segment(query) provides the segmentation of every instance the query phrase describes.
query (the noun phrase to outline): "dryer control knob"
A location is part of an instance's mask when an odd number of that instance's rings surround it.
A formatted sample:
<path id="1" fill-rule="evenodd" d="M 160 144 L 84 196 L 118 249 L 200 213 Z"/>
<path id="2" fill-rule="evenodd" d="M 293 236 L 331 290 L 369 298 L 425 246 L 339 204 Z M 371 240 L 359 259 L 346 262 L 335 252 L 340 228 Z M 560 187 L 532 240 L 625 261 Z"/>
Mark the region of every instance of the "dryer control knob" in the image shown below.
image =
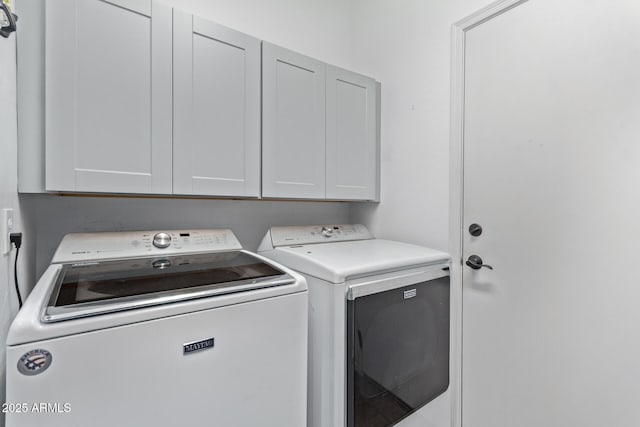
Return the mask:
<path id="1" fill-rule="evenodd" d="M 321 230 L 322 235 L 325 237 L 329 237 L 333 236 L 334 232 L 333 228 L 325 226 L 323 226 Z"/>
<path id="2" fill-rule="evenodd" d="M 153 245 L 158 248 L 163 249 L 169 247 L 171 243 L 171 236 L 167 233 L 162 232 L 156 234 L 153 239 Z"/>

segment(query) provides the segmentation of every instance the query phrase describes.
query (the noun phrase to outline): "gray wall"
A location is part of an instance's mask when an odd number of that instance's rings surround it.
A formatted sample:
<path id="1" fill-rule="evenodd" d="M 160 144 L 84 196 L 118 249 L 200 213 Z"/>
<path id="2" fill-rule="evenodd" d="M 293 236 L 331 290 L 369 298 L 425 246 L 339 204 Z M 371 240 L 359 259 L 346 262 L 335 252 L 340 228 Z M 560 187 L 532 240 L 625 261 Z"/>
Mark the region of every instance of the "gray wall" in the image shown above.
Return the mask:
<path id="1" fill-rule="evenodd" d="M 71 232 L 204 228 L 231 228 L 246 250 L 256 250 L 263 236 L 269 227 L 275 225 L 299 225 L 321 223 L 348 223 L 348 203 L 216 200 L 90 197 L 67 197 L 43 195 L 25 196 L 27 209 L 35 214 L 35 224 L 38 241 L 36 253 L 36 271 L 38 276 L 45 270 L 62 236 Z"/>
<path id="2" fill-rule="evenodd" d="M 356 68 L 379 79 L 382 83 L 381 162 L 381 204 L 360 204 L 352 209 L 353 220 L 368 225 L 377 236 L 411 242 L 444 250 L 448 248 L 450 77 L 451 46 L 450 33 L 452 24 L 490 3 L 486 0 L 352 0 L 353 61 Z"/>
<path id="3" fill-rule="evenodd" d="M 15 231 L 23 231 L 28 241 L 23 241 L 18 268 L 20 281 L 24 290 L 33 282 L 34 273 L 33 260 L 33 248 L 31 222 L 26 210 L 21 208 L 22 204 L 17 194 L 17 131 L 16 108 L 16 64 L 15 35 L 11 35 L 9 39 L 0 38 L 0 209 L 9 208 L 14 208 Z M 0 255 L 0 403 L 5 401 L 5 339 L 9 325 L 17 310 L 17 301 L 15 296 L 13 276 L 13 262 L 15 254 L 15 249 L 10 255 Z M 0 425 L 4 425 L 4 415 L 0 413 Z"/>

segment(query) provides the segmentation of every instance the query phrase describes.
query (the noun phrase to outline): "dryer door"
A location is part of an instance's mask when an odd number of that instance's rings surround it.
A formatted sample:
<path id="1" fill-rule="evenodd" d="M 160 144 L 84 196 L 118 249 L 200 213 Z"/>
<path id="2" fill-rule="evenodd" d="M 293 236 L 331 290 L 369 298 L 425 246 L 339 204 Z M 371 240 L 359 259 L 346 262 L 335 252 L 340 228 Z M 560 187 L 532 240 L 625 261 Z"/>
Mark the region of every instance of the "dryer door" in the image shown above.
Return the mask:
<path id="1" fill-rule="evenodd" d="M 449 323 L 450 303 L 449 276 L 367 295 L 348 301 L 347 308 L 348 321 L 347 364 L 347 427 L 382 427 L 391 426 L 426 404 L 445 391 L 449 384 Z"/>

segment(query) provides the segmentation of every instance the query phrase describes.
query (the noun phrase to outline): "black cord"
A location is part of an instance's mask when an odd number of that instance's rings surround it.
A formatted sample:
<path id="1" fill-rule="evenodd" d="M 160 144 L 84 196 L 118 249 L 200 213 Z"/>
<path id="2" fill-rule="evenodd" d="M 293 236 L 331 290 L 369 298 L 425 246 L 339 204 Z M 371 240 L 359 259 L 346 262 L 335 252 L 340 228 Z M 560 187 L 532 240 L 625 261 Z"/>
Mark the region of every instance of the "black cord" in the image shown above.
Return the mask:
<path id="1" fill-rule="evenodd" d="M 22 242 L 22 233 L 10 233 L 9 237 L 10 239 L 10 243 L 14 245 L 16 249 L 15 261 L 14 266 L 14 276 L 15 286 L 18 302 L 21 309 L 23 304 L 19 286 L 18 277 L 17 267 L 18 263 L 19 252 Z"/>
<path id="2" fill-rule="evenodd" d="M 14 276 L 15 286 L 19 307 L 19 309 L 22 308 L 23 303 L 22 300 L 19 286 L 17 268 L 18 262 L 18 258 L 20 249 L 19 246 L 16 250 L 15 260 L 14 265 Z"/>

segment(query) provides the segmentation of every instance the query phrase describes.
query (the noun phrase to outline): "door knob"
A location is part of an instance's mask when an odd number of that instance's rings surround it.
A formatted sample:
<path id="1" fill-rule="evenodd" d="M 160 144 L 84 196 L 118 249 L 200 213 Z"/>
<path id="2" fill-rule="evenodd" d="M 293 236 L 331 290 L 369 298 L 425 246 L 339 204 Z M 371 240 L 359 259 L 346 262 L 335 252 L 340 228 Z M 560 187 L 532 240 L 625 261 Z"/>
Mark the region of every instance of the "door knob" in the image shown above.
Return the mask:
<path id="1" fill-rule="evenodd" d="M 475 270 L 481 269 L 483 267 L 493 270 L 493 267 L 489 265 L 483 263 L 483 262 L 482 258 L 477 255 L 470 255 L 466 262 L 466 265 Z"/>

